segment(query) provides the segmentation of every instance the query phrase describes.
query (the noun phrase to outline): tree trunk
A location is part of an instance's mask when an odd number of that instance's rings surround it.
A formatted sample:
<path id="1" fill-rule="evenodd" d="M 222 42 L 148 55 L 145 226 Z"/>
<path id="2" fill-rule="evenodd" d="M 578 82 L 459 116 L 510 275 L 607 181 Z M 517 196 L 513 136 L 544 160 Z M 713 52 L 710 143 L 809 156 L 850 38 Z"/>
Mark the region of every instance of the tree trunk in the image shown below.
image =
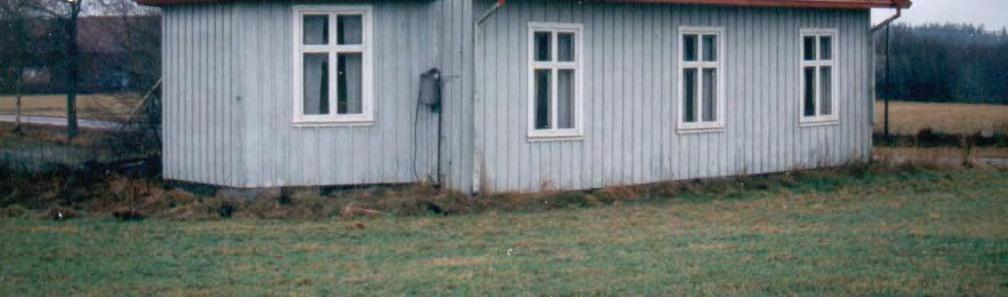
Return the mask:
<path id="1" fill-rule="evenodd" d="M 19 134 L 22 130 L 21 124 L 22 104 L 22 100 L 23 68 L 18 66 L 16 75 L 15 86 L 15 103 L 16 107 L 15 122 L 15 126 L 14 131 Z"/>
<path id="2" fill-rule="evenodd" d="M 78 135 L 78 131 L 76 107 L 76 98 L 79 68 L 77 38 L 77 23 L 82 0 L 78 0 L 70 4 L 71 10 L 70 18 L 67 25 L 68 36 L 67 53 L 67 62 L 68 74 L 66 82 L 67 102 L 67 135 L 68 139 L 72 139 Z"/>

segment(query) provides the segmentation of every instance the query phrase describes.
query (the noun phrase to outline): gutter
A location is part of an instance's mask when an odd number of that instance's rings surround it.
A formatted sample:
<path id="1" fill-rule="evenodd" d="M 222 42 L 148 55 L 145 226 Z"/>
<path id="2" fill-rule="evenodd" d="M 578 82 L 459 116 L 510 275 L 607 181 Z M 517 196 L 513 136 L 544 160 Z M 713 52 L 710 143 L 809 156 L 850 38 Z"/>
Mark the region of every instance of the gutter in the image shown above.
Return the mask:
<path id="1" fill-rule="evenodd" d="M 896 9 L 896 14 L 886 19 L 880 23 L 876 25 L 871 28 L 870 32 L 874 33 L 883 28 L 889 25 L 893 22 L 901 17 L 902 8 L 898 7 Z"/>

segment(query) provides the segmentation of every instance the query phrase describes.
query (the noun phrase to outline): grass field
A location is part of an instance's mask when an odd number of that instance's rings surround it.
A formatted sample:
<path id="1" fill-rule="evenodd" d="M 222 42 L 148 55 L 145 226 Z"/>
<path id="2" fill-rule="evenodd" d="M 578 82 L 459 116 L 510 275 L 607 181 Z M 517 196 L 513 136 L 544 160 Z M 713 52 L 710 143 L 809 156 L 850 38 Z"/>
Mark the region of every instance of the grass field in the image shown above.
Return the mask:
<path id="1" fill-rule="evenodd" d="M 923 129 L 930 128 L 935 131 L 953 134 L 971 134 L 983 131 L 1008 133 L 1008 105 L 963 104 L 941 103 L 923 103 L 894 101 L 890 103 L 890 129 L 893 134 L 914 135 Z M 882 102 L 877 102 L 875 109 L 875 131 L 881 133 L 884 128 L 884 106 Z"/>
<path id="2" fill-rule="evenodd" d="M 975 295 L 1006 296 L 1008 288 L 1008 170 L 913 170 L 891 173 L 827 176 L 790 186 L 725 193 L 702 192 L 663 199 L 648 197 L 611 206 L 591 208 L 573 207 L 544 212 L 515 212 L 445 217 L 392 217 L 367 220 L 281 221 L 258 220 L 118 222 L 94 219 L 60 222 L 25 219 L 0 220 L 0 296 L 69 295 L 421 295 L 752 295 Z"/>
<path id="3" fill-rule="evenodd" d="M 126 94 L 118 95 L 100 94 L 102 95 L 79 95 L 77 102 L 78 117 L 84 119 L 92 119 L 99 120 L 120 118 L 129 114 L 140 100 L 135 96 Z M 29 95 L 22 98 L 22 111 L 24 115 L 66 117 L 66 95 Z M 0 114 L 11 115 L 16 114 L 16 101 L 13 95 L 0 95 Z"/>

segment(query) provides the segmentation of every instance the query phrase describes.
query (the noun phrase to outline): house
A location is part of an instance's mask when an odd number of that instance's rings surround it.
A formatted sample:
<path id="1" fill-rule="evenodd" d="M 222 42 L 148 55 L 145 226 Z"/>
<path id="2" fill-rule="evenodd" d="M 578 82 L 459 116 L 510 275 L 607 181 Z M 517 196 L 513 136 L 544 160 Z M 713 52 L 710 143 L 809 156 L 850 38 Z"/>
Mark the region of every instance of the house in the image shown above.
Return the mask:
<path id="1" fill-rule="evenodd" d="M 160 70 L 137 71 L 138 65 L 157 66 L 156 57 L 149 57 L 150 53 L 158 53 L 158 44 L 149 42 L 143 38 L 153 36 L 154 41 L 158 40 L 156 35 L 160 25 L 160 17 L 155 15 L 133 16 L 83 16 L 78 19 L 76 44 L 79 50 L 78 57 L 79 68 L 77 91 L 83 93 L 103 93 L 129 91 L 144 92 L 148 86 L 138 82 L 151 72 L 157 74 Z M 27 93 L 51 94 L 65 92 L 69 74 L 66 70 L 65 27 L 63 22 L 41 17 L 35 17 L 28 20 L 28 42 L 22 45 L 31 50 L 25 57 L 14 56 L 16 47 L 0 47 L 0 92 L 14 90 L 17 69 L 13 69 L 14 59 L 24 59 L 25 67 L 21 74 L 23 91 Z M 5 36 L 13 25 L 10 21 L 0 18 L 0 36 Z"/>
<path id="2" fill-rule="evenodd" d="M 909 8 L 907 0 L 687 0 L 533 1 L 529 0 L 311 1 L 138 0 L 141 4 L 161 6 L 163 15 L 164 97 L 164 177 L 170 179 L 245 188 L 295 186 L 409 183 L 427 179 L 464 192 L 527 192 L 545 189 L 582 189 L 686 179 L 764 173 L 836 165 L 871 157 L 873 82 L 870 8 Z M 423 84 L 440 86 L 440 107 L 430 108 L 417 102 Z M 429 69 L 438 69 L 440 74 L 422 79 Z"/>

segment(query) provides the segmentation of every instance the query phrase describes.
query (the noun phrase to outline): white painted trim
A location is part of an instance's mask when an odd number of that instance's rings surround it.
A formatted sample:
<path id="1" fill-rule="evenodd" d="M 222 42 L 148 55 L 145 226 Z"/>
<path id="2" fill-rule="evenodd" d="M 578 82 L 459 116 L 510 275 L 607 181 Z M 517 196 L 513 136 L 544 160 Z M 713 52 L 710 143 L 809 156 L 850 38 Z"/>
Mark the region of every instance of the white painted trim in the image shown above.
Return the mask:
<path id="1" fill-rule="evenodd" d="M 583 24 L 569 23 L 557 23 L 529 22 L 527 33 L 528 60 L 527 67 L 528 74 L 527 121 L 527 132 L 529 142 L 571 140 L 580 140 L 583 136 L 584 115 L 583 110 L 583 62 L 584 58 L 583 45 Z M 558 129 L 557 105 L 558 98 L 557 83 L 559 70 L 574 70 L 574 82 L 575 120 L 573 129 Z M 535 129 L 535 70 L 551 70 L 551 89 L 551 111 L 550 119 L 552 129 Z M 551 32 L 551 61 L 545 62 L 535 62 L 534 39 L 534 33 L 544 31 Z M 558 40 L 557 33 L 574 33 L 574 62 L 561 62 L 557 61 Z"/>
<path id="2" fill-rule="evenodd" d="M 677 124 L 677 133 L 684 134 L 718 132 L 724 132 L 726 115 L 725 72 L 724 62 L 726 55 L 726 40 L 724 27 L 679 26 L 676 43 L 679 47 L 676 52 L 677 70 L 678 85 L 676 98 L 677 104 L 676 114 Z M 718 95 L 715 99 L 718 106 L 716 117 L 716 121 L 703 121 L 703 69 L 716 69 L 718 82 L 717 87 Z M 683 71 L 690 68 L 697 68 L 697 101 L 695 106 L 697 121 L 692 123 L 685 122 L 684 109 L 684 80 Z M 697 46 L 697 61 L 684 61 L 684 46 L 682 42 L 684 36 L 689 34 L 698 35 Z M 703 35 L 714 35 L 717 39 L 717 61 L 704 61 L 703 52 Z"/>
<path id="3" fill-rule="evenodd" d="M 293 126 L 298 127 L 366 126 L 374 125 L 374 116 L 375 106 L 373 80 L 373 10 L 371 5 L 296 5 L 292 7 L 293 48 L 293 82 L 292 86 Z M 329 57 L 329 99 L 330 113 L 326 115 L 303 115 L 303 68 L 302 55 L 306 53 L 327 53 Z M 337 55 L 343 53 L 360 53 L 362 60 L 362 114 L 343 115 L 337 114 L 337 95 L 336 82 L 338 78 L 337 67 Z M 311 14 L 328 15 L 329 37 L 329 45 L 303 45 L 302 16 Z M 358 45 L 337 45 L 337 19 L 338 15 L 362 15 L 362 43 Z"/>
<path id="4" fill-rule="evenodd" d="M 840 109 L 838 105 L 839 98 L 838 77 L 839 71 L 837 67 L 839 58 L 838 47 L 839 41 L 837 28 L 806 28 L 800 30 L 798 45 L 799 72 L 798 103 L 799 127 L 805 127 L 826 126 L 838 124 Z M 815 116 L 805 116 L 804 110 L 805 90 L 806 85 L 804 72 L 806 67 L 815 67 L 815 76 L 816 92 L 814 96 L 815 106 Z M 822 96 L 821 77 L 821 69 L 824 65 L 830 67 L 832 72 L 831 77 L 831 103 L 832 111 L 830 115 L 821 115 L 821 107 L 820 100 Z M 805 60 L 804 51 L 804 41 L 805 37 L 816 37 L 815 51 L 816 59 L 812 61 Z M 820 60 L 820 43 L 823 36 L 831 37 L 831 60 Z"/>

